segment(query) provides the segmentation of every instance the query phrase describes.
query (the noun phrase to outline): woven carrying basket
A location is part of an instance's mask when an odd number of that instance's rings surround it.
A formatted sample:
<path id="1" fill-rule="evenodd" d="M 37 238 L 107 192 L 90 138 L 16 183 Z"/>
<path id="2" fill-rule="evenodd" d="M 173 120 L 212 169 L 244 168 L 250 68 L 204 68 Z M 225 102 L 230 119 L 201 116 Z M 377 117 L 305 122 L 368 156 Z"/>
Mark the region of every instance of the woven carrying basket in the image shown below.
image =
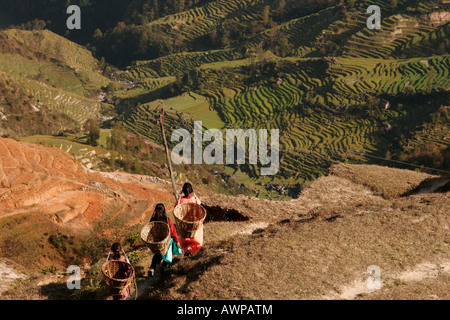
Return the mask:
<path id="1" fill-rule="evenodd" d="M 110 288 L 118 294 L 125 291 L 131 284 L 135 273 L 134 269 L 131 264 L 122 261 L 116 260 L 110 260 L 103 264 L 102 269 L 103 276 L 105 281 Z"/>
<path id="2" fill-rule="evenodd" d="M 176 206 L 173 212 L 175 219 L 178 231 L 183 238 L 193 238 L 196 232 L 202 225 L 206 217 L 206 209 L 202 206 L 195 203 L 183 203 Z"/>
<path id="3" fill-rule="evenodd" d="M 167 252 L 169 247 L 171 236 L 169 225 L 165 222 L 155 221 L 156 222 L 151 222 L 144 226 L 141 232 L 141 238 L 143 241 L 150 249 L 154 254 L 158 254 L 165 255 Z"/>

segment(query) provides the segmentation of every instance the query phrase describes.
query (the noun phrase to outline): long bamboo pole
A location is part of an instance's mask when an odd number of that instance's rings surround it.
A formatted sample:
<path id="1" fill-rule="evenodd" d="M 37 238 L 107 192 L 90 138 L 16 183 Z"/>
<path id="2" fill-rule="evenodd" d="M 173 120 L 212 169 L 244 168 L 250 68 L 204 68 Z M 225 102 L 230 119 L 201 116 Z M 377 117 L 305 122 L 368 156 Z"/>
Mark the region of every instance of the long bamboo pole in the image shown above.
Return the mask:
<path id="1" fill-rule="evenodd" d="M 174 174 L 173 175 L 173 170 L 171 161 L 170 154 L 165 134 L 164 125 L 164 107 L 160 115 L 159 123 L 161 127 L 162 134 L 163 140 L 165 147 L 167 160 L 171 178 L 172 182 L 172 185 L 175 199 L 177 200 L 177 195 L 178 197 L 177 191 Z"/>

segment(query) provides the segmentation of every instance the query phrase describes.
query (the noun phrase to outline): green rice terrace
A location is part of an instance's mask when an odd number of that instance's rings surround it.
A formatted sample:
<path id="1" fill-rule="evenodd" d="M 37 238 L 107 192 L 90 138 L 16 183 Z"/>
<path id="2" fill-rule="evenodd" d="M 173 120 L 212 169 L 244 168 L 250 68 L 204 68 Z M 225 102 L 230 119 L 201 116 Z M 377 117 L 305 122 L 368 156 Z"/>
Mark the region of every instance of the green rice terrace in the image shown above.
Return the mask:
<path id="1" fill-rule="evenodd" d="M 138 101 L 139 106 L 129 111 L 123 118 L 126 128 L 156 139 L 147 123 L 157 116 L 157 108 L 163 105 L 181 119 L 168 124 L 172 130 L 183 126 L 183 117 L 188 115 L 203 122 L 204 128 L 280 129 L 281 163 L 278 175 L 265 181 L 290 182 L 311 180 L 325 173 L 328 167 L 336 161 L 380 163 L 375 157 L 387 158 L 394 154 L 407 158 L 402 147 L 419 143 L 416 137 L 423 124 L 431 121 L 431 115 L 442 112 L 441 124 L 428 131 L 424 139 L 442 151 L 449 147 L 448 114 L 448 98 L 450 61 L 448 13 L 444 21 L 439 13 L 449 6 L 435 1 L 422 1 L 417 8 L 408 7 L 407 1 L 400 1 L 394 11 L 383 1 L 369 1 L 380 6 L 383 12 L 382 29 L 370 31 L 366 26 L 368 1 L 356 1 L 355 8 L 348 10 L 341 5 L 329 6 L 310 14 L 281 23 L 271 28 L 266 28 L 239 44 L 206 51 L 175 53 L 152 60 L 138 61 L 125 71 L 118 72 L 116 76 L 135 85 L 128 93 L 120 92 L 121 99 Z M 213 1 L 207 5 L 154 21 L 145 27 L 158 25 L 189 43 L 208 34 L 226 21 L 261 20 L 260 1 L 225 1 L 231 4 L 223 8 L 224 1 Z M 246 184 L 267 180 L 259 177 L 257 168 L 248 165 L 228 169 Z M 282 53 L 269 47 L 274 38 L 283 38 L 286 48 Z M 154 92 L 164 92 L 166 99 L 158 99 Z"/>
<path id="2" fill-rule="evenodd" d="M 261 164 L 229 165 L 220 168 L 226 175 L 234 177 L 238 185 L 245 185 L 249 194 L 268 198 L 275 189 L 278 197 L 295 197 L 277 186 L 287 187 L 313 180 L 326 173 L 329 167 L 336 162 L 372 163 L 412 169 L 450 171 L 449 155 L 450 133 L 449 129 L 450 41 L 450 2 L 437 0 L 416 1 L 346 0 L 313 1 L 305 0 L 212 0 L 208 1 L 183 2 L 168 15 L 135 2 L 122 9 L 126 16 L 115 25 L 95 32 L 104 34 L 86 40 L 97 55 L 49 31 L 1 31 L 0 35 L 7 40 L 0 53 L 0 76 L 51 109 L 63 113 L 80 125 L 93 116 L 99 118 L 104 129 L 110 129 L 110 121 L 114 116 L 128 132 L 143 136 L 161 145 L 160 129 L 157 122 L 162 107 L 166 112 L 165 123 L 169 140 L 172 130 L 183 128 L 193 132 L 193 121 L 202 121 L 203 129 L 280 129 L 280 168 L 275 176 L 259 176 Z M 366 23 L 371 14 L 365 11 L 371 4 L 381 7 L 381 29 L 370 30 Z M 31 42 L 35 57 L 25 54 L 16 55 L 23 41 Z M 125 47 L 128 39 L 136 39 L 131 47 Z M 120 53 L 117 68 L 111 68 Z M 110 65 L 106 71 L 103 56 Z"/>

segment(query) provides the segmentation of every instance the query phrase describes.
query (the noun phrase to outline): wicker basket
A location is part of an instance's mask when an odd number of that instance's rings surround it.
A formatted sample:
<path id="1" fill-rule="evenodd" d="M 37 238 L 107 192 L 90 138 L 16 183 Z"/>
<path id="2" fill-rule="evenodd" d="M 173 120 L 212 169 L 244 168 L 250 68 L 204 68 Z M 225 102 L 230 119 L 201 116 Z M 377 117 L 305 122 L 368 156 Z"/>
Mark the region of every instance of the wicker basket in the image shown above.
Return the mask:
<path id="1" fill-rule="evenodd" d="M 103 264 L 102 269 L 103 276 L 105 281 L 109 287 L 114 293 L 118 294 L 124 292 L 131 284 L 135 273 L 134 269 L 131 264 L 122 261 L 116 260 L 110 260 Z"/>
<path id="2" fill-rule="evenodd" d="M 141 238 L 143 241 L 150 249 L 154 254 L 158 254 L 165 255 L 167 252 L 169 247 L 171 236 L 170 228 L 168 224 L 163 222 L 155 221 L 156 222 L 151 222 L 143 227 L 141 231 Z"/>
<path id="3" fill-rule="evenodd" d="M 183 203 L 176 206 L 173 212 L 175 219 L 178 231 L 183 238 L 193 238 L 196 232 L 202 225 L 206 217 L 206 209 L 202 206 L 195 203 Z"/>

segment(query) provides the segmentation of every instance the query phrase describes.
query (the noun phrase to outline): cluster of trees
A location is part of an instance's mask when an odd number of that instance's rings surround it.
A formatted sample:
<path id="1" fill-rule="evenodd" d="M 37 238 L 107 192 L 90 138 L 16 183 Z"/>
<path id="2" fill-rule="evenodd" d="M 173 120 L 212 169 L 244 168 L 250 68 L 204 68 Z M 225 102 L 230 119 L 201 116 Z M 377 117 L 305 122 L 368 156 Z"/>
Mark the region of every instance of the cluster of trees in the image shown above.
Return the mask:
<path id="1" fill-rule="evenodd" d="M 105 58 L 110 63 L 119 67 L 125 67 L 133 61 L 145 59 L 145 60 L 154 59 L 164 55 L 185 51 L 187 48 L 181 37 L 177 36 L 169 36 L 158 27 L 153 29 L 141 26 L 133 25 L 128 25 L 123 22 L 118 22 L 116 26 L 104 34 L 99 28 L 94 31 L 92 42 L 92 46 L 97 55 Z"/>
<path id="2" fill-rule="evenodd" d="M 85 122 L 84 127 L 84 128 L 87 132 L 87 143 L 90 145 L 94 146 L 98 146 L 98 141 L 100 137 L 100 128 L 98 122 L 95 118 L 90 118 Z"/>
<path id="3" fill-rule="evenodd" d="M 143 145 L 136 139 L 131 139 L 124 128 L 122 126 L 120 122 L 113 122 L 110 134 L 107 138 L 106 145 L 105 147 L 111 151 L 110 159 L 108 165 L 113 169 L 121 168 L 128 172 L 135 173 L 141 173 L 141 161 L 139 155 Z M 84 123 L 84 129 L 86 132 L 86 143 L 92 146 L 98 146 L 101 130 L 97 119 L 91 118 Z"/>
<path id="4" fill-rule="evenodd" d="M 38 2 L 31 0 L 20 0 L 12 2 L 8 0 L 0 0 L 0 10 L 8 13 L 20 28 L 36 30 L 47 28 L 83 45 L 87 45 L 96 52 L 97 57 L 104 57 L 108 63 L 121 67 L 125 66 L 136 60 L 143 59 L 152 59 L 165 55 L 190 50 L 217 48 L 237 45 L 268 28 L 274 28 L 278 24 L 291 18 L 310 13 L 327 6 L 336 4 L 339 0 L 320 0 L 316 1 L 280 0 L 266 1 L 258 5 L 260 12 L 260 20 L 246 21 L 238 16 L 226 18 L 206 37 L 210 39 L 201 38 L 189 44 L 185 43 L 179 34 L 174 33 L 169 36 L 157 27 L 153 29 L 146 27 L 147 23 L 166 15 L 177 13 L 208 2 L 210 0 L 136 0 L 132 1 L 112 0 L 43 0 Z M 79 5 L 82 11 L 82 30 L 67 30 L 66 24 L 67 16 L 65 10 L 69 4 Z M 282 35 L 273 33 L 274 37 L 264 43 L 266 48 L 273 51 L 277 54 L 284 56 L 291 50 L 289 43 Z M 202 48 L 206 45 L 210 48 Z"/>
<path id="5" fill-rule="evenodd" d="M 279 56 L 284 57 L 288 56 L 292 51 L 294 48 L 293 44 L 289 42 L 289 41 L 284 34 L 275 29 L 272 29 L 270 33 L 270 37 L 268 38 L 263 42 L 263 46 L 262 46 L 264 50 L 269 50 L 275 54 Z"/>
<path id="6" fill-rule="evenodd" d="M 163 149 L 156 149 L 143 137 L 131 132 L 127 132 L 120 122 L 113 122 L 109 137 L 107 139 L 107 147 L 111 152 L 109 163 L 110 168 L 114 170 L 120 168 L 120 169 L 130 173 L 141 174 L 149 174 L 162 176 L 161 167 L 158 163 L 165 160 Z"/>
<path id="7" fill-rule="evenodd" d="M 115 0 L 44 0 L 40 1 L 28 0 L 0 0 L 0 10 L 11 19 L 14 27 L 29 30 L 41 30 L 47 28 L 74 41 L 98 50 L 98 57 L 105 57 L 108 62 L 114 65 L 122 66 L 140 58 L 152 58 L 174 52 L 174 47 L 177 52 L 184 50 L 184 47 L 179 47 L 179 42 L 177 38 L 170 39 L 160 30 L 148 30 L 138 27 L 162 16 L 179 12 L 201 4 L 208 0 L 135 0 L 131 1 Z M 67 16 L 66 11 L 67 7 L 72 4 L 80 6 L 82 14 L 82 30 L 68 30 L 66 24 Z"/>
<path id="8" fill-rule="evenodd" d="M 435 112 L 431 113 L 427 122 L 423 123 L 420 130 L 415 134 L 415 139 L 421 142 L 411 146 L 406 142 L 402 145 L 402 149 L 398 154 L 399 160 L 408 162 L 423 166 L 430 167 L 447 171 L 450 171 L 450 147 L 436 144 L 435 142 L 424 138 L 428 135 L 433 135 L 434 128 L 445 127 L 450 121 L 450 109 L 443 105 Z"/>
<path id="9" fill-rule="evenodd" d="M 134 0 L 130 1 L 116 0 L 44 0 L 40 1 L 28 0 L 0 0 L 0 10 L 8 14 L 18 27 L 25 29 L 39 30 L 47 28 L 68 38 L 91 48 L 97 53 L 97 57 L 104 57 L 110 64 L 123 67 L 138 59 L 152 59 L 165 55 L 190 50 L 206 50 L 238 45 L 264 30 L 272 29 L 270 38 L 263 43 L 264 48 L 282 56 L 288 55 L 292 50 L 290 43 L 282 34 L 275 31 L 275 27 L 285 21 L 316 12 L 330 6 L 339 4 L 345 10 L 356 8 L 360 3 L 355 0 L 267 0 L 251 8 L 260 11 L 259 19 L 248 21 L 239 17 L 247 14 L 245 10 L 238 14 L 226 18 L 208 35 L 188 44 L 176 33 L 168 35 L 157 27 L 153 29 L 145 26 L 150 22 L 163 16 L 173 14 L 207 3 L 211 0 Z M 67 18 L 66 9 L 70 4 L 80 5 L 82 12 L 82 30 L 67 30 L 66 23 Z M 339 44 L 329 41 L 321 47 L 322 55 L 334 55 L 340 52 Z M 399 8 L 398 0 L 389 0 L 392 11 Z M 407 6 L 416 7 L 420 1 L 414 0 Z"/>
<path id="10" fill-rule="evenodd" d="M 126 22 L 130 24 L 135 24 L 140 25 L 145 24 L 153 20 L 161 17 L 166 15 L 173 14 L 187 10 L 197 5 L 200 5 L 207 2 L 207 0 L 146 0 L 142 1 L 135 1 L 130 5 L 128 7 L 127 13 L 127 18 Z"/>
<path id="11" fill-rule="evenodd" d="M 263 41 L 262 46 L 264 50 L 270 50 L 274 53 L 280 56 L 285 56 L 292 52 L 293 47 L 283 33 L 276 28 L 277 23 L 267 18 L 268 6 L 264 9 L 262 21 L 243 21 L 225 20 L 218 28 L 214 30 L 206 37 L 210 39 L 205 39 L 205 37 L 199 39 L 198 42 L 211 44 L 208 49 L 215 49 L 233 46 L 237 46 L 250 39 L 270 27 L 269 37 Z"/>
<path id="12" fill-rule="evenodd" d="M 415 147 L 411 150 L 406 151 L 399 154 L 398 159 L 405 162 L 436 169 L 448 171 L 450 170 L 450 147 L 439 146 L 433 143 L 429 143 L 425 144 L 421 144 Z"/>

